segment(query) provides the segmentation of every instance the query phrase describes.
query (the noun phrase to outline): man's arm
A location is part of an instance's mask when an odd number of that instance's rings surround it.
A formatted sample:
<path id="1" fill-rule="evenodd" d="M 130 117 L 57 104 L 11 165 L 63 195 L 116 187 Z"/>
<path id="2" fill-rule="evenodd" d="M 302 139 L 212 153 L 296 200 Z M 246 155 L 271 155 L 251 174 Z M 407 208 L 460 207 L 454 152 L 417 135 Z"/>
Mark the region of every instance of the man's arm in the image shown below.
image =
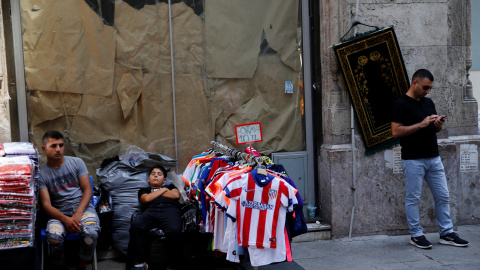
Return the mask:
<path id="1" fill-rule="evenodd" d="M 407 136 L 417 132 L 417 131 L 426 127 L 431 123 L 436 121 L 438 117 L 438 115 L 430 115 L 432 116 L 427 116 L 424 120 L 418 123 L 408 126 L 403 125 L 402 123 L 394 122 L 391 123 L 392 135 L 395 139 L 396 138 Z M 435 127 L 437 128 L 436 124 Z M 441 130 L 441 125 L 440 128 Z"/>
<path id="2" fill-rule="evenodd" d="M 87 174 L 79 178 L 79 183 L 83 193 L 81 200 L 76 210 L 72 216 L 73 219 L 79 224 L 80 224 L 81 218 L 86 209 L 87 208 L 92 196 L 92 188 L 90 184 L 90 182 L 89 175 Z"/>
<path id="3" fill-rule="evenodd" d="M 40 189 L 39 194 L 40 201 L 45 212 L 52 218 L 61 221 L 70 233 L 79 233 L 81 232 L 80 227 L 79 228 L 80 223 L 76 221 L 71 217 L 67 216 L 62 213 L 56 208 L 51 205 L 51 201 L 48 190 L 46 189 Z"/>
<path id="4" fill-rule="evenodd" d="M 155 191 L 147 194 L 143 194 L 140 198 L 140 202 L 143 204 L 147 204 L 151 202 L 155 199 L 162 196 L 167 198 L 176 199 L 178 200 L 180 197 L 180 193 L 178 189 L 169 190 L 168 188 L 164 187 L 157 190 Z"/>

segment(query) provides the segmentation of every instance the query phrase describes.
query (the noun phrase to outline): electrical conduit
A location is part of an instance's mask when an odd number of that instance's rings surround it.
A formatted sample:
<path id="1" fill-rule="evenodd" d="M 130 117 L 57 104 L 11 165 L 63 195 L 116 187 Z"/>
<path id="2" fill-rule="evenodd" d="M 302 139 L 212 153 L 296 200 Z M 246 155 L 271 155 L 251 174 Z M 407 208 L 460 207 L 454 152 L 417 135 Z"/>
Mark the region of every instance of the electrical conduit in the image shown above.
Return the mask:
<path id="1" fill-rule="evenodd" d="M 352 188 L 351 188 L 353 192 L 353 203 L 350 223 L 349 232 L 349 238 L 351 238 L 352 234 L 354 220 L 355 212 L 357 204 L 356 191 L 356 178 L 357 174 L 356 169 L 356 162 L 357 164 L 356 157 L 355 137 L 354 116 L 354 110 L 353 105 L 352 103 L 351 110 L 351 126 L 352 160 Z M 357 0 L 356 3 L 355 17 L 355 21 L 359 20 L 358 19 L 359 4 L 359 0 Z M 354 31 L 354 37 L 357 33 L 357 26 L 355 26 Z"/>

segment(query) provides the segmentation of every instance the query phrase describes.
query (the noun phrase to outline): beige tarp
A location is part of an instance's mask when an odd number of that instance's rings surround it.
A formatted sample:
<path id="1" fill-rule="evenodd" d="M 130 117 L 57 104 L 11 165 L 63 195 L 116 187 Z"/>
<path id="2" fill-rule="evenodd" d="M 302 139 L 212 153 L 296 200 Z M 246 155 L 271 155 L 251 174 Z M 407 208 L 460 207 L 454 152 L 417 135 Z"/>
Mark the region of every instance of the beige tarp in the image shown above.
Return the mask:
<path id="1" fill-rule="evenodd" d="M 212 107 L 212 113 L 215 120 L 215 129 L 218 134 L 217 139 L 227 145 L 236 145 L 236 137 L 233 131 L 236 124 L 257 121 L 262 123 L 263 139 L 260 148 L 255 145 L 261 153 L 269 152 L 270 148 L 276 151 L 297 151 L 303 148 L 304 139 L 300 106 L 301 97 L 299 91 L 289 94 L 284 94 L 284 80 L 292 81 L 295 85 L 294 89 L 298 89 L 298 75 L 288 67 L 281 64 L 281 58 L 277 55 L 258 57 L 258 66 L 252 79 L 225 80 L 217 85 L 217 92 Z"/>
<path id="2" fill-rule="evenodd" d="M 221 1 L 211 1 L 209 5 L 205 5 L 206 53 L 207 76 L 217 78 L 252 78 L 256 69 L 258 55 L 260 51 L 261 37 L 264 30 L 269 45 L 276 51 L 280 53 L 283 62 L 298 73 L 300 68 L 298 48 L 297 44 L 298 8 L 298 0 L 265 0 L 261 1 L 255 0 L 223 0 Z"/>
<path id="3" fill-rule="evenodd" d="M 28 97 L 29 121 L 33 141 L 39 148 L 43 132 L 55 128 L 65 133 L 70 154 L 83 157 L 92 174 L 103 159 L 116 155 L 119 150 L 135 144 L 145 150 L 163 154 L 175 159 L 175 144 L 168 8 L 168 4 L 147 5 L 138 11 L 121 0 L 115 1 L 114 27 L 104 25 L 98 15 L 89 8 L 83 0 L 60 1 L 21 0 L 27 86 L 30 91 Z M 300 105 L 302 97 L 298 85 L 300 70 L 299 52 L 297 42 L 298 1 L 268 1 L 268 7 L 255 1 L 205 1 L 204 20 L 183 2 L 172 5 L 173 35 L 175 70 L 175 90 L 179 171 L 182 172 L 191 157 L 209 148 L 211 140 L 217 140 L 239 151 L 246 146 L 236 146 L 234 128 L 236 124 L 261 121 L 264 141 L 252 145 L 264 155 L 277 151 L 297 151 L 305 148 Z M 277 54 L 258 56 L 262 33 Z M 285 80 L 294 84 L 294 94 L 285 94 Z M 243 39 L 235 39 L 235 30 Z M 258 19 L 258 25 L 248 25 Z"/>
<path id="4" fill-rule="evenodd" d="M 115 61 L 123 66 L 129 67 L 133 69 L 142 69 L 144 73 L 171 73 L 170 42 L 168 11 L 168 5 L 164 3 L 160 3 L 156 5 L 146 5 L 142 10 L 137 10 L 122 1 L 116 1 L 115 10 L 115 27 L 118 31 L 116 45 L 116 57 Z M 175 73 L 200 73 L 203 66 L 203 24 L 201 18 L 194 14 L 193 10 L 183 3 L 172 5 L 173 36 L 175 67 Z"/>
<path id="5" fill-rule="evenodd" d="M 21 0 L 25 71 L 28 89 L 38 90 L 101 95 L 107 96 L 111 95 L 113 79 L 113 68 L 115 60 L 115 49 L 116 32 L 114 28 L 105 26 L 102 21 L 97 19 L 97 15 L 82 1 Z"/>

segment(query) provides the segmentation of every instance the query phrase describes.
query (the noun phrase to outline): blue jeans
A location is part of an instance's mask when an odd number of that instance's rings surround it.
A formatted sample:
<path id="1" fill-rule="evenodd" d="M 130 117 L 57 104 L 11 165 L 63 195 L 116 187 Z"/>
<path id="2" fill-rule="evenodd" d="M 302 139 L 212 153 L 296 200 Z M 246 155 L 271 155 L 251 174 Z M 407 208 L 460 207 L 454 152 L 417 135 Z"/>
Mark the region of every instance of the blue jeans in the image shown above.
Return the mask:
<path id="1" fill-rule="evenodd" d="M 82 239 L 81 244 L 79 257 L 85 260 L 89 260 L 92 258 L 97 242 L 100 229 L 99 219 L 95 210 L 91 204 L 89 205 L 83 214 L 80 222 L 81 236 Z M 63 257 L 63 247 L 64 239 L 67 233 L 67 231 L 63 223 L 55 219 L 49 219 L 47 224 L 46 233 L 48 243 L 52 251 L 52 256 L 59 260 Z M 67 216 L 71 216 L 72 213 Z"/>
<path id="2" fill-rule="evenodd" d="M 453 232 L 453 226 L 450 215 L 449 194 L 444 168 L 440 156 L 433 158 L 412 160 L 402 160 L 402 165 L 405 178 L 406 189 L 405 210 L 408 224 L 410 229 L 409 231 L 412 237 L 417 237 L 423 235 L 423 229 L 420 224 L 419 209 L 420 198 L 422 193 L 422 186 L 424 178 L 433 196 L 435 203 L 435 210 L 436 218 L 440 228 L 439 232 L 442 236 Z"/>

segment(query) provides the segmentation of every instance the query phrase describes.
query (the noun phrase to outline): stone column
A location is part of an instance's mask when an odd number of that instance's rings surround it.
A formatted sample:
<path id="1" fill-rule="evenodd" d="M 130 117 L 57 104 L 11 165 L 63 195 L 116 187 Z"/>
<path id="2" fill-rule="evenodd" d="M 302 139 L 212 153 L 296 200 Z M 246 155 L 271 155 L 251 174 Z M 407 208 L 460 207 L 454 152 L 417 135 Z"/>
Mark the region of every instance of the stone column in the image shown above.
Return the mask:
<path id="1" fill-rule="evenodd" d="M 5 45 L 5 40 L 3 19 L 3 15 L 0 14 L 0 143 L 7 142 L 11 140 L 9 104 L 10 97 L 8 91 L 8 84 L 6 68 Z M 0 9 L 0 12 L 3 13 L 4 11 Z"/>
<path id="2" fill-rule="evenodd" d="M 464 97 L 464 102 L 477 102 L 473 96 L 473 90 L 472 83 L 469 78 L 469 71 L 472 65 L 471 39 L 471 0 L 465 0 L 464 8 L 465 12 L 465 36 L 466 50 L 465 48 L 466 53 L 465 57 L 466 71 L 466 79 Z"/>
<path id="3" fill-rule="evenodd" d="M 322 134 L 323 138 L 318 157 L 320 208 L 322 218 L 332 226 L 332 235 L 336 237 L 347 236 L 349 232 L 354 200 L 352 185 L 355 172 L 356 205 L 352 233 L 358 235 L 382 233 L 393 234 L 408 234 L 408 228 L 404 214 L 405 186 L 400 164 L 395 159 L 395 149 L 389 149 L 367 156 L 363 155 L 365 148 L 357 125 L 354 139 L 356 149 L 352 155 L 350 123 L 350 100 L 346 91 L 343 78 L 331 46 L 338 43 L 340 38 L 349 28 L 355 16 L 356 0 L 320 1 L 320 31 L 321 41 L 319 51 L 321 56 L 322 110 Z M 419 68 L 428 68 L 435 76 L 434 90 L 430 94 L 436 105 L 437 113 L 448 115 L 448 120 L 441 134 L 438 134 L 440 154 L 443 160 L 451 193 L 451 214 L 456 225 L 478 222 L 480 210 L 472 198 L 478 198 L 479 190 L 471 188 L 478 184 L 479 171 L 465 173 L 459 171 L 460 159 L 460 148 L 462 144 L 480 145 L 477 129 L 477 103 L 473 97 L 468 71 L 471 66 L 471 0 L 439 0 L 414 1 L 360 0 L 358 20 L 365 24 L 383 27 L 393 25 L 399 42 L 407 71 L 410 76 Z M 438 229 L 431 192 L 425 185 L 420 208 L 422 226 L 428 231 L 432 232 Z M 370 30 L 359 26 L 359 33 Z"/>

